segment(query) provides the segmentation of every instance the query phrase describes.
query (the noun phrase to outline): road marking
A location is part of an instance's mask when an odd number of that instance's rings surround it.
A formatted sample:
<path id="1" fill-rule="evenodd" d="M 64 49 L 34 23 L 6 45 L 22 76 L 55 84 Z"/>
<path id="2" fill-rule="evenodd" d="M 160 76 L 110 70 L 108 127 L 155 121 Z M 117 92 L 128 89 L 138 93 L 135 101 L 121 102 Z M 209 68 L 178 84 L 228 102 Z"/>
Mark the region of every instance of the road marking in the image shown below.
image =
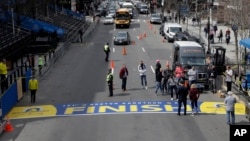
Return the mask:
<path id="1" fill-rule="evenodd" d="M 143 21 L 146 22 L 146 20 Z"/>
<path id="2" fill-rule="evenodd" d="M 155 73 L 153 66 L 151 65 L 152 72 Z"/>
<path id="3" fill-rule="evenodd" d="M 133 30 L 135 31 L 135 27 Z"/>
<path id="4" fill-rule="evenodd" d="M 137 21 L 140 22 L 139 18 Z"/>
<path id="5" fill-rule="evenodd" d="M 113 52 L 115 52 L 115 48 L 113 46 Z"/>
<path id="6" fill-rule="evenodd" d="M 7 116 L 11 119 L 37 118 L 42 117 L 70 116 L 96 115 L 107 114 L 122 114 L 145 113 L 178 113 L 178 101 L 163 100 L 165 101 L 134 101 L 112 102 L 107 102 L 87 103 L 65 104 L 48 105 L 30 106 L 25 106 L 15 107 L 9 112 Z M 214 114 L 226 114 L 226 110 L 223 102 L 220 102 L 198 101 L 198 109 L 199 113 L 209 114 L 213 113 Z M 240 103 L 236 103 L 235 108 L 235 115 L 246 115 L 246 108 L 244 104 Z M 193 111 L 189 100 L 187 103 L 187 112 L 190 113 Z M 37 108 L 41 109 L 39 111 L 35 110 L 27 112 L 27 109 L 35 109 Z M 182 113 L 184 108 L 181 108 Z M 22 127 L 22 124 L 18 125 Z"/>
<path id="7" fill-rule="evenodd" d="M 145 52 L 145 49 L 142 47 L 143 52 Z"/>

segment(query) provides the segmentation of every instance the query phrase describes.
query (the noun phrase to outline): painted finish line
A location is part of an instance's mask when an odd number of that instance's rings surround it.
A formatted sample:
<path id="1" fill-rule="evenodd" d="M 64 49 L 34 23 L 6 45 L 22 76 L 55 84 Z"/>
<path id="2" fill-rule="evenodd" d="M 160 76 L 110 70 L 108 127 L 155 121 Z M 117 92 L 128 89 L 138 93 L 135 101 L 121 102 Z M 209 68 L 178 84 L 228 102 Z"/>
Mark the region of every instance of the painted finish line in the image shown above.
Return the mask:
<path id="1" fill-rule="evenodd" d="M 108 114 L 120 114 L 129 113 L 127 114 L 136 113 L 177 113 L 178 107 L 178 101 L 135 101 L 133 102 L 103 102 L 97 103 L 75 104 L 70 104 L 52 105 L 30 106 L 15 107 L 11 110 L 7 116 L 11 119 L 32 118 L 44 117 L 67 116 L 85 115 Z M 198 105 L 200 113 L 223 114 L 225 114 L 225 107 L 223 102 L 198 102 Z M 245 115 L 246 111 L 245 105 L 241 103 L 237 103 L 235 106 L 235 113 L 238 115 Z M 187 112 L 191 112 L 191 104 L 188 100 L 187 107 Z"/>

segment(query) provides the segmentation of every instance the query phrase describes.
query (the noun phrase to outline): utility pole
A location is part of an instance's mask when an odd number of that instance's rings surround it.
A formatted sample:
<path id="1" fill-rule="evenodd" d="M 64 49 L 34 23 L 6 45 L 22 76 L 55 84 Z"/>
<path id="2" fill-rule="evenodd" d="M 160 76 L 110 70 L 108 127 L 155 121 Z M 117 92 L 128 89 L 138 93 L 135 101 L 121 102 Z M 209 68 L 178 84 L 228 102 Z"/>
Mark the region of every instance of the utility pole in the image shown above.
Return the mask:
<path id="1" fill-rule="evenodd" d="M 207 33 L 208 45 L 207 54 L 210 54 L 211 53 L 210 44 L 210 33 L 209 35 L 210 31 L 210 17 L 208 16 L 207 30 L 208 34 Z"/>

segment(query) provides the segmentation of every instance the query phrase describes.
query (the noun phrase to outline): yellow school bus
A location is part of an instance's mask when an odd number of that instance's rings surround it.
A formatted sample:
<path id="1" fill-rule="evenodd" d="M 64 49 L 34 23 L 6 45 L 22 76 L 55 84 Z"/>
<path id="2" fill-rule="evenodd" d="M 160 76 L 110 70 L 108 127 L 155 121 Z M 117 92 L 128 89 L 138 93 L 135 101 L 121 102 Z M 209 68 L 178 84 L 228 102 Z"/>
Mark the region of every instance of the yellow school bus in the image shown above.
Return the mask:
<path id="1" fill-rule="evenodd" d="M 130 11 L 126 8 L 121 8 L 117 10 L 116 13 L 115 18 L 115 22 L 116 28 L 121 27 L 125 27 L 129 28 L 131 22 L 131 18 L 129 12 Z"/>

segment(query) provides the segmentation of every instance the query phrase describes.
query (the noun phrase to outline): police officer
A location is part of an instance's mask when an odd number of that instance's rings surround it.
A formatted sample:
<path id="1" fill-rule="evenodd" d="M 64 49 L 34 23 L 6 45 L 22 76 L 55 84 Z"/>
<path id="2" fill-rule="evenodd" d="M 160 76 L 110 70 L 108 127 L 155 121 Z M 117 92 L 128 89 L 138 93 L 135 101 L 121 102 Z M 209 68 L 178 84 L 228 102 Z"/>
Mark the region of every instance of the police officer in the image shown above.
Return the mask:
<path id="1" fill-rule="evenodd" d="M 34 78 L 36 77 L 33 76 L 32 77 L 29 81 L 29 88 L 31 95 L 31 103 L 35 103 L 36 99 L 36 92 L 38 88 L 38 80 Z"/>
<path id="2" fill-rule="evenodd" d="M 109 68 L 106 80 L 108 84 L 109 92 L 109 97 L 112 97 L 113 95 L 113 76 L 111 68 L 110 70 Z"/>
<path id="3" fill-rule="evenodd" d="M 110 52 L 109 43 L 106 43 L 104 46 L 104 51 L 106 55 L 105 61 L 108 62 L 109 54 Z"/>
<path id="4" fill-rule="evenodd" d="M 8 89 L 8 80 L 7 82 L 8 68 L 6 62 L 6 61 L 7 60 L 4 59 L 0 60 L 0 80 L 1 88 L 1 92 L 4 93 L 4 91 Z"/>
<path id="5" fill-rule="evenodd" d="M 41 75 L 43 66 L 44 66 L 44 59 L 41 54 L 38 59 L 38 63 L 39 71 L 39 75 Z"/>

